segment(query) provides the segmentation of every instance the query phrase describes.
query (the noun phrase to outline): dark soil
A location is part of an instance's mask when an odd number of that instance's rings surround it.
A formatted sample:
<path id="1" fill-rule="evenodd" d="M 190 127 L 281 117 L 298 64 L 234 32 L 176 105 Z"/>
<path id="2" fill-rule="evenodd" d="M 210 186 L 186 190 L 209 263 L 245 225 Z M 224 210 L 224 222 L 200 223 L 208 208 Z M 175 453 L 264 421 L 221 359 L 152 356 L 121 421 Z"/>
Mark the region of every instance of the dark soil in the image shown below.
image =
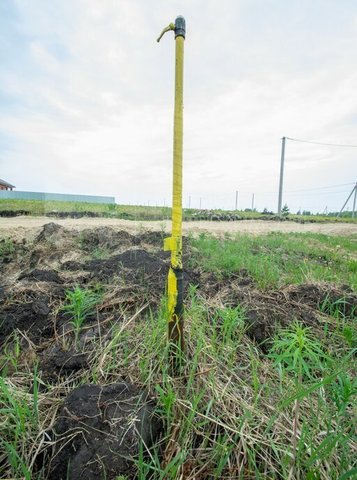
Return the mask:
<path id="1" fill-rule="evenodd" d="M 320 309 L 326 313 L 331 313 L 328 308 L 337 308 L 344 316 L 352 318 L 357 315 L 357 295 L 347 286 L 338 287 L 328 284 L 318 284 L 307 283 L 299 285 L 292 285 L 285 289 L 285 292 L 289 300 L 310 306 L 311 308 Z"/>
<path id="2" fill-rule="evenodd" d="M 169 262 L 170 252 L 164 252 L 162 234 L 158 232 L 149 232 L 137 237 L 124 231 L 116 231 L 109 227 L 94 229 L 87 229 L 81 232 L 69 231 L 56 223 L 49 223 L 44 226 L 31 244 L 18 244 L 14 242 L 14 250 L 8 263 L 1 265 L 0 288 L 2 295 L 0 302 L 0 346 L 16 328 L 27 333 L 29 338 L 37 346 L 54 335 L 54 324 L 59 335 L 65 332 L 70 319 L 58 310 L 67 290 L 79 285 L 83 288 L 92 288 L 99 283 L 108 291 L 117 290 L 115 302 L 111 301 L 108 308 L 104 308 L 94 317 L 86 318 L 86 325 L 112 317 L 119 321 L 123 312 L 135 311 L 144 303 L 149 302 L 152 309 L 157 307 L 165 290 Z M 200 282 L 200 273 L 186 268 L 185 273 L 185 292 L 191 282 L 197 286 Z M 97 249 L 104 249 L 110 254 L 110 258 L 83 260 Z M 56 372 L 55 360 L 48 359 Z M 79 260 L 66 260 L 69 254 Z"/>
<path id="3" fill-rule="evenodd" d="M 64 350 L 60 345 L 53 344 L 40 353 L 39 357 L 42 374 L 43 379 L 48 382 L 54 382 L 58 380 L 58 378 L 88 367 L 88 355 L 83 352 L 79 352 L 72 348 L 68 350 Z"/>
<path id="4" fill-rule="evenodd" d="M 140 249 L 131 249 L 119 255 L 114 256 L 107 260 L 91 260 L 84 265 L 84 269 L 92 272 L 92 276 L 99 280 L 106 280 L 116 275 L 120 275 L 125 268 L 128 271 L 127 278 L 131 280 L 142 278 L 144 274 L 158 276 L 162 278 L 167 275 L 168 265 L 157 256 L 147 252 L 146 250 Z"/>
<path id="5" fill-rule="evenodd" d="M 163 428 L 162 422 L 154 415 L 154 404 L 149 400 L 147 392 L 140 390 L 135 386 L 128 383 L 120 383 L 103 387 L 96 385 L 85 385 L 75 389 L 69 394 L 60 410 L 56 423 L 53 429 L 56 439 L 53 455 L 49 465 L 49 480 L 76 480 L 80 479 L 93 480 L 104 478 L 108 480 L 113 480 L 120 475 L 125 475 L 129 478 L 133 478 L 135 469 L 133 459 L 138 455 L 141 442 L 149 448 L 155 442 Z"/>
<path id="6" fill-rule="evenodd" d="M 119 247 L 123 247 L 124 246 L 128 248 L 140 244 L 140 239 L 136 236 L 132 235 L 125 231 L 116 231 L 109 227 L 101 227 L 94 229 L 85 229 L 80 233 L 80 237 L 81 243 L 84 249 L 90 251 L 97 247 L 106 248 L 110 250 L 114 250 Z"/>
<path id="7" fill-rule="evenodd" d="M 76 219 L 84 217 L 95 218 L 105 216 L 101 213 L 100 213 L 89 211 L 85 211 L 79 212 L 75 211 L 69 212 L 53 211 L 51 212 L 47 212 L 46 215 L 48 217 L 61 218 L 59 219 L 68 218 L 72 218 Z"/>
<path id="8" fill-rule="evenodd" d="M 19 280 L 25 280 L 39 282 L 45 282 L 61 284 L 63 283 L 63 280 L 62 280 L 57 272 L 52 270 L 47 270 L 35 269 L 31 271 L 32 272 L 22 274 L 19 276 Z"/>
<path id="9" fill-rule="evenodd" d="M 7 218 L 18 216 L 31 215 L 31 212 L 26 210 L 16 210 L 18 211 L 10 210 L 0 210 L 0 217 L 9 217 Z"/>
<path id="10" fill-rule="evenodd" d="M 49 297 L 45 294 L 37 292 L 29 292 L 31 296 L 21 302 L 15 300 L 6 302 L 2 301 L 0 304 L 0 344 L 1 346 L 8 336 L 16 329 L 26 332 L 31 340 L 37 344 L 41 339 L 52 337 L 53 333 L 53 323 L 50 318 L 51 309 L 49 303 Z"/>

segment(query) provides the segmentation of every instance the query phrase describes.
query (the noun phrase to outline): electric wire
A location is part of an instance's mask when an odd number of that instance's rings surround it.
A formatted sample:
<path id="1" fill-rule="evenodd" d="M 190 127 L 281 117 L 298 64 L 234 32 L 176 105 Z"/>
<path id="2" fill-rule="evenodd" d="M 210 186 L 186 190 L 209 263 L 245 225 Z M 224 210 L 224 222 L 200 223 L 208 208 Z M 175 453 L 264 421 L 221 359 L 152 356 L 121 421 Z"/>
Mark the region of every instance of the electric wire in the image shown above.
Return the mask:
<path id="1" fill-rule="evenodd" d="M 356 184 L 356 182 L 351 182 L 343 184 L 338 184 L 326 186 L 322 186 L 303 189 L 293 190 L 286 190 L 285 193 L 306 192 L 318 190 L 322 190 L 332 188 L 342 187 L 347 186 L 351 186 Z M 259 189 L 255 189 L 261 194 L 276 194 L 276 191 L 259 191 Z M 252 194 L 252 191 L 246 190 L 237 190 L 242 194 Z M 324 192 L 321 194 L 333 193 L 335 192 Z M 225 193 L 227 194 L 222 194 L 228 196 L 232 195 L 229 193 Z"/>
<path id="2" fill-rule="evenodd" d="M 293 138 L 289 137 L 285 137 L 286 139 L 298 142 L 307 143 L 311 144 L 327 146 L 340 147 L 346 147 L 357 148 L 357 145 L 349 144 L 340 144 L 330 143 L 318 142 L 300 139 Z"/>
<path id="3" fill-rule="evenodd" d="M 353 185 L 355 184 L 355 182 L 351 182 L 349 183 L 341 184 L 326 186 L 317 187 L 302 189 L 296 190 L 286 191 L 286 193 L 298 192 L 303 191 L 313 191 L 323 189 L 339 187 Z"/>

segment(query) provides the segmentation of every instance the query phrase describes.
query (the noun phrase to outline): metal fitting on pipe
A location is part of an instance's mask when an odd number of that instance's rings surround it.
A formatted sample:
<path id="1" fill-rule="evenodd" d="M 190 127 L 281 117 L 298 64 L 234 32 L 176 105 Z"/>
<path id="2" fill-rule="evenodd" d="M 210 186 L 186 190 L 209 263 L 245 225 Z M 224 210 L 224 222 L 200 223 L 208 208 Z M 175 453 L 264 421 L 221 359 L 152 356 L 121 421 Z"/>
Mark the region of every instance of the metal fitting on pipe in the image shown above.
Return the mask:
<path id="1" fill-rule="evenodd" d="M 181 36 L 184 38 L 185 38 L 186 32 L 186 24 L 185 20 L 183 16 L 178 16 L 175 21 L 175 38 L 179 37 L 177 36 Z"/>

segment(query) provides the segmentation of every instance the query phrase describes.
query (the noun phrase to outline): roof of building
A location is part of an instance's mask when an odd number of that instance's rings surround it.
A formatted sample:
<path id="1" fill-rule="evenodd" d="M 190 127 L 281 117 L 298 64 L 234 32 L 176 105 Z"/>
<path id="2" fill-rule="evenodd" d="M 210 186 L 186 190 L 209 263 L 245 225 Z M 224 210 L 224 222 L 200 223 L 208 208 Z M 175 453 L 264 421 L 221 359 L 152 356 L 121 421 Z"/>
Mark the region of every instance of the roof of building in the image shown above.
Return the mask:
<path id="1" fill-rule="evenodd" d="M 3 185 L 7 187 L 14 188 L 15 188 L 15 186 L 1 179 L 0 180 L 0 185 Z"/>

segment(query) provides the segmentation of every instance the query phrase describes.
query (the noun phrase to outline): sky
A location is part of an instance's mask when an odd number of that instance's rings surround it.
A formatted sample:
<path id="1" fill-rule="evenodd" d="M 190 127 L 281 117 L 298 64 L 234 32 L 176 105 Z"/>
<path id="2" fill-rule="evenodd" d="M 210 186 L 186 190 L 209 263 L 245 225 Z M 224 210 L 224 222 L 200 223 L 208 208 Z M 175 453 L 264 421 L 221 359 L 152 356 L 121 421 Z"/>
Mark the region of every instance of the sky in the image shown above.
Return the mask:
<path id="1" fill-rule="evenodd" d="M 319 142 L 357 145 L 357 0 L 100 0 L 0 0 L 0 178 L 16 185 L 16 190 L 115 196 L 117 203 L 128 204 L 171 205 L 175 43 L 173 32 L 167 33 L 159 44 L 155 41 L 161 30 L 181 14 L 186 18 L 184 93 L 184 206 L 233 209 L 238 190 L 238 209 L 251 208 L 254 192 L 254 208 L 277 211 L 282 136 Z M 292 210 L 331 211 L 340 209 L 357 179 L 357 148 L 330 147 L 287 140 L 286 148 L 283 202 Z"/>

